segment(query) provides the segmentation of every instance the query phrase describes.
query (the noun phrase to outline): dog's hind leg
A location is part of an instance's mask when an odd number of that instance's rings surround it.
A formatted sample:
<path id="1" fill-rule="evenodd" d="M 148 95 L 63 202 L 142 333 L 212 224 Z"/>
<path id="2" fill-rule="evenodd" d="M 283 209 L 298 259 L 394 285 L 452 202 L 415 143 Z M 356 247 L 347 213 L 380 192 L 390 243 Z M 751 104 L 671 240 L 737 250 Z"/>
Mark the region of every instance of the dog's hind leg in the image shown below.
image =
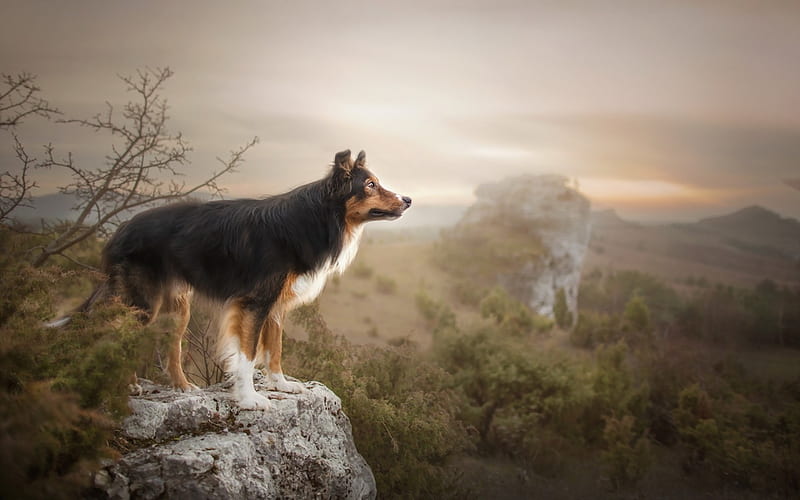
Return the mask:
<path id="1" fill-rule="evenodd" d="M 173 311 L 176 313 L 178 322 L 175 329 L 171 333 L 170 342 L 170 346 L 167 369 L 173 386 L 178 389 L 185 392 L 200 389 L 196 386 L 188 381 L 183 370 L 182 361 L 182 341 L 188 326 L 191 314 L 190 310 L 191 306 L 191 290 L 182 290 L 171 298 Z"/>
<path id="2" fill-rule="evenodd" d="M 256 344 L 253 340 L 263 327 L 259 323 L 257 311 L 244 307 L 240 300 L 232 299 L 227 302 L 223 311 L 221 325 L 221 335 L 219 344 L 220 356 L 225 365 L 225 371 L 233 378 L 233 392 L 239 406 L 244 409 L 268 409 L 270 405 L 269 400 L 263 395 L 258 393 L 255 389 L 253 378 L 257 361 L 256 354 Z"/>

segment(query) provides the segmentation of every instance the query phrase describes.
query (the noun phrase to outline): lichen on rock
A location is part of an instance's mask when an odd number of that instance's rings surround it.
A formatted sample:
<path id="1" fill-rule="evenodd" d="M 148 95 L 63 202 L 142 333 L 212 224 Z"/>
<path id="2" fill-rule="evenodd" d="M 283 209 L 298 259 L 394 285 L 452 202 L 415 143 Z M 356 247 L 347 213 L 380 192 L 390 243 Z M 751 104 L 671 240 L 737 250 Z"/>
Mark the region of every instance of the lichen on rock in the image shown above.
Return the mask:
<path id="1" fill-rule="evenodd" d="M 369 499 L 376 497 L 375 481 L 369 466 L 355 448 L 349 420 L 342 410 L 340 398 L 319 382 L 309 382 L 302 394 L 289 394 L 267 391 L 257 373 L 256 388 L 269 396 L 272 405 L 269 410 L 240 410 L 227 389 L 221 384 L 187 394 L 143 381 L 143 395 L 130 398 L 131 415 L 123 422 L 118 437 L 129 449 L 120 460 L 104 468 L 95 476 L 95 487 L 108 498 L 184 498 L 189 499 L 264 498 L 326 498 Z"/>

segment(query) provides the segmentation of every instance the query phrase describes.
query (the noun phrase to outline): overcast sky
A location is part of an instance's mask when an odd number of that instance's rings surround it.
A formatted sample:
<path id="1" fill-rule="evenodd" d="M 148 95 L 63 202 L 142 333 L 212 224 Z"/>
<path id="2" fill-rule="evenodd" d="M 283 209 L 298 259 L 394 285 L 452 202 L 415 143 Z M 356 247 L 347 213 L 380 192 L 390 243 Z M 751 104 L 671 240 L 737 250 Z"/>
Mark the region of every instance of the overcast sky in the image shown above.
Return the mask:
<path id="1" fill-rule="evenodd" d="M 387 185 L 423 204 L 469 204 L 476 184 L 515 174 L 555 172 L 575 178 L 597 207 L 614 207 L 629 218 L 675 220 L 718 214 L 755 203 L 800 218 L 800 175 L 800 1 L 535 1 L 359 2 L 259 1 L 249 2 L 143 1 L 2 1 L 0 72 L 35 72 L 45 97 L 71 117 L 88 117 L 102 110 L 106 99 L 120 107 L 127 99 L 117 75 L 134 73 L 137 68 L 168 66 L 176 72 L 163 92 L 171 105 L 171 129 L 183 132 L 194 147 L 192 169 L 197 177 L 213 169 L 214 159 L 257 135 L 262 139 L 241 171 L 226 180 L 232 197 L 276 193 L 320 177 L 336 151 L 366 149 L 370 166 Z M 31 119 L 19 132 L 28 145 L 52 142 L 60 151 L 74 151 L 77 161 L 97 161 L 109 144 L 103 139 Z M 51 171 L 40 181 L 42 192 L 53 191 L 63 178 Z M 0 136 L 0 159 L 8 163 L 11 140 Z"/>

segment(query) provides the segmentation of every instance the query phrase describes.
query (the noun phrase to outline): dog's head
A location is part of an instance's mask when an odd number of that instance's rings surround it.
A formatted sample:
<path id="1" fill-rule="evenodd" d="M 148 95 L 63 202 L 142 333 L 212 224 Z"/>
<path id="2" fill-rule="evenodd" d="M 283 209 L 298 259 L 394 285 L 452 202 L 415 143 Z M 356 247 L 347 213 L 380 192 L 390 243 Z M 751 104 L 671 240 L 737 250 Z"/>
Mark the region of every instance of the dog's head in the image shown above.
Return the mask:
<path id="1" fill-rule="evenodd" d="M 366 153 L 362 150 L 354 161 L 349 150 L 336 153 L 333 166 L 332 180 L 345 197 L 346 217 L 347 223 L 356 224 L 376 220 L 393 220 L 398 218 L 411 206 L 412 198 L 394 193 L 381 186 L 379 180 L 366 166 Z"/>

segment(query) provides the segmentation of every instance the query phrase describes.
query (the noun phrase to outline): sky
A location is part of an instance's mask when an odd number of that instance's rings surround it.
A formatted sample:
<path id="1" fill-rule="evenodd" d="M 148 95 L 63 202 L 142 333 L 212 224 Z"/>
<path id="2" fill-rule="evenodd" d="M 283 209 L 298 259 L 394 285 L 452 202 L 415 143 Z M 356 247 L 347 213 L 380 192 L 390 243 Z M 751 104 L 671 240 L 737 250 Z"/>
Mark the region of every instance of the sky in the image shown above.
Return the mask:
<path id="1" fill-rule="evenodd" d="M 366 150 L 369 164 L 384 184 L 424 205 L 465 205 L 472 202 L 476 185 L 523 173 L 559 173 L 575 180 L 597 209 L 614 208 L 625 217 L 641 220 L 691 220 L 757 204 L 800 219 L 800 1 L 689 0 L 685 1 L 440 1 L 367 2 L 257 1 L 247 2 L 151 1 L 2 1 L 0 73 L 34 72 L 44 97 L 70 117 L 85 118 L 104 110 L 106 100 L 120 108 L 129 97 L 118 77 L 146 67 L 169 67 L 175 72 L 162 93 L 170 101 L 170 129 L 182 132 L 194 148 L 187 180 L 199 179 L 215 168 L 215 159 L 257 135 L 261 140 L 239 172 L 224 180 L 230 197 L 274 194 L 321 177 L 337 150 Z M 47 143 L 87 164 L 102 161 L 110 141 L 69 127 L 31 119 L 18 130 L 29 149 Z M 63 171 L 40 172 L 40 193 L 53 192 L 66 179 Z M 0 170 L 14 169 L 8 135 L 0 136 Z"/>

